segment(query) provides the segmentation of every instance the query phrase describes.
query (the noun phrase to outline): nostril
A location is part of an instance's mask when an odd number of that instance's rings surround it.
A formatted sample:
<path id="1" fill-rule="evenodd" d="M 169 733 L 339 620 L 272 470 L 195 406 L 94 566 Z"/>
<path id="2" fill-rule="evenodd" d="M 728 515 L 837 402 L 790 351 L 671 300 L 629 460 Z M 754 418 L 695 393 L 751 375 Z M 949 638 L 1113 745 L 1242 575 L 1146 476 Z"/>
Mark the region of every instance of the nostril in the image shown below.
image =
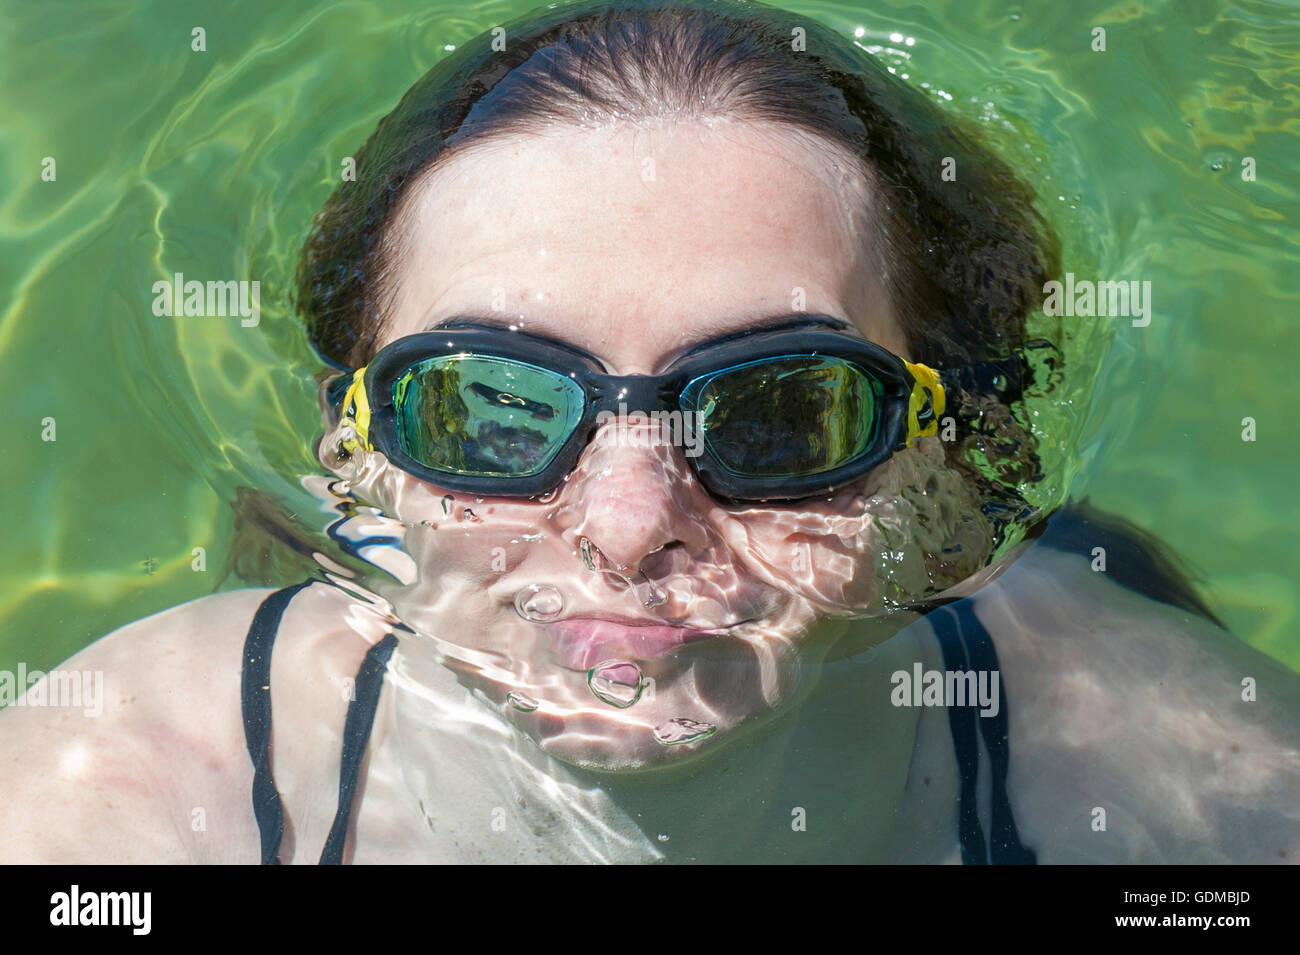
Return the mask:
<path id="1" fill-rule="evenodd" d="M 622 564 L 610 558 L 590 539 L 584 536 L 579 539 L 579 554 L 584 564 L 591 570 L 599 572 L 613 572 L 623 575 L 645 572 L 650 565 L 664 558 L 673 559 L 676 551 L 685 547 L 682 541 L 674 540 L 646 552 L 641 559 Z"/>
<path id="2" fill-rule="evenodd" d="M 619 565 L 612 561 L 588 538 L 582 536 L 579 549 L 582 560 L 588 569 L 635 592 L 646 608 L 653 608 L 663 605 L 667 600 L 667 596 L 656 584 L 652 576 L 646 570 L 643 562 L 637 562 L 638 566 Z"/>
<path id="3" fill-rule="evenodd" d="M 678 559 L 680 554 L 685 551 L 685 543 L 679 540 L 673 540 L 646 554 L 644 558 L 638 563 L 637 569 L 650 577 L 659 577 L 667 573 Z"/>

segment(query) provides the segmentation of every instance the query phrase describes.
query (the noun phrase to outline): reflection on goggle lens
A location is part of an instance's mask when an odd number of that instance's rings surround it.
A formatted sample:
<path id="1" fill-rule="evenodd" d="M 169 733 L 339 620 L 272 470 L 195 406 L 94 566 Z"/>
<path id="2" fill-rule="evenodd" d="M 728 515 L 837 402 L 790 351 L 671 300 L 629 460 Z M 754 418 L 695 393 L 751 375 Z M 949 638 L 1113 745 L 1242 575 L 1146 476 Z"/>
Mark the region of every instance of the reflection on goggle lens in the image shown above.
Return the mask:
<path id="1" fill-rule="evenodd" d="M 694 380 L 683 392 L 683 404 L 698 414 L 707 448 L 729 471 L 740 477 L 784 477 L 822 473 L 847 463 L 869 449 L 876 433 L 879 384 L 858 367 L 841 359 L 806 355 L 752 362 Z"/>
<path id="2" fill-rule="evenodd" d="M 487 357 L 445 356 L 425 360 L 411 367 L 396 380 L 393 391 L 398 440 L 404 453 L 426 466 L 454 473 L 499 476 L 530 476 L 545 469 L 582 418 L 584 396 L 579 385 L 563 375 L 518 361 Z"/>

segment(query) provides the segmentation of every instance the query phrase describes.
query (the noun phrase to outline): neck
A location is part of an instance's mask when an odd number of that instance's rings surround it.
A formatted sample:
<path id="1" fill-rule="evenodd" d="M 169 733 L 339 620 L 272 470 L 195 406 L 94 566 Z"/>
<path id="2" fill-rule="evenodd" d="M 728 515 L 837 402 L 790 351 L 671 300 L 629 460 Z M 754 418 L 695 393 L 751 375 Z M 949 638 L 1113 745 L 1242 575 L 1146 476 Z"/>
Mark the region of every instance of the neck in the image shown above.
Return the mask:
<path id="1" fill-rule="evenodd" d="M 817 638 L 827 651 L 803 653 L 797 693 L 771 714 L 706 741 L 692 757 L 674 765 L 642 771 L 605 773 L 576 769 L 553 758 L 468 688 L 476 683 L 469 664 L 455 663 L 469 674 L 458 678 L 432 640 L 404 634 L 390 667 L 391 705 L 381 710 L 374 736 L 391 755 L 412 806 L 523 807 L 520 828 L 554 833 L 554 837 L 608 862 L 662 854 L 681 861 L 866 860 L 941 858 L 954 842 L 950 816 L 958 784 L 944 710 L 894 706 L 891 674 L 942 668 L 942 657 L 925 624 L 913 628 L 902 613 L 890 618 L 833 622 Z M 1002 573 L 1022 548 L 944 593 L 947 597 L 978 588 Z"/>
<path id="2" fill-rule="evenodd" d="M 954 806 L 957 781 L 945 724 L 929 711 L 892 705 L 890 675 L 921 661 L 926 669 L 942 666 L 937 649 L 906 628 L 872 649 L 848 655 L 829 653 L 825 661 L 808 665 L 801 675 L 802 693 L 788 702 L 764 725 L 741 729 L 679 765 L 631 774 L 587 773 L 578 775 L 603 791 L 653 839 L 669 836 L 659 847 L 670 860 L 686 862 L 863 861 L 943 858 L 955 841 L 948 812 L 924 811 L 938 805 Z M 841 627 L 848 639 L 864 638 L 863 627 L 879 628 L 887 622 L 858 620 Z"/>

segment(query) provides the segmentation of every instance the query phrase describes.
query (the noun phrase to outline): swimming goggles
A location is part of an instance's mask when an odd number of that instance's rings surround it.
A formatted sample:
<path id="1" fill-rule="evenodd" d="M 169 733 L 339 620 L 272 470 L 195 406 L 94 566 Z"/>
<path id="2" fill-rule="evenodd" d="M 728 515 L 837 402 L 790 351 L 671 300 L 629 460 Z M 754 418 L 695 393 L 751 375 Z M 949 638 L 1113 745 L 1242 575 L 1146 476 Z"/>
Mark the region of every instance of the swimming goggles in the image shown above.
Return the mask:
<path id="1" fill-rule="evenodd" d="M 443 489 L 488 495 L 535 497 L 558 487 L 603 424 L 635 414 L 662 421 L 672 443 L 686 447 L 686 458 L 702 485 L 714 496 L 733 501 L 791 500 L 826 492 L 860 477 L 921 436 L 935 434 L 947 400 L 938 373 L 924 365 L 907 362 L 878 345 L 827 329 L 848 327 L 831 318 L 810 321 L 805 315 L 792 324 L 740 332 L 707 342 L 678 357 L 661 375 L 606 375 L 598 358 L 564 343 L 529 333 L 488 328 L 469 319 L 455 319 L 436 330 L 404 337 L 383 348 L 369 364 L 335 382 L 334 395 L 356 435 L 342 443 L 345 451 L 376 450 L 402 470 Z"/>

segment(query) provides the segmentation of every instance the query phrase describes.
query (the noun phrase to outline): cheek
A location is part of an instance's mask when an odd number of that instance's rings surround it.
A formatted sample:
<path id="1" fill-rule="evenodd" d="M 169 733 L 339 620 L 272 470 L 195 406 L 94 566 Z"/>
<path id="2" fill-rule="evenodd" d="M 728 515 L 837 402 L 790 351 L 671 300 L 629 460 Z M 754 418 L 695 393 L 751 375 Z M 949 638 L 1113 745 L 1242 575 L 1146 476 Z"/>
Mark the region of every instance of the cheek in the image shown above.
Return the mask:
<path id="1" fill-rule="evenodd" d="M 752 509 L 734 514 L 728 533 L 735 551 L 749 563 L 752 572 L 774 586 L 793 591 L 811 602 L 822 613 L 834 614 L 870 611 L 910 602 L 951 586 L 980 567 L 993 546 L 978 515 L 977 504 L 957 473 L 946 467 L 941 445 L 934 439 L 896 455 L 857 485 L 841 490 L 832 496 L 780 509 Z"/>
<path id="2" fill-rule="evenodd" d="M 359 515 L 344 521 L 339 530 L 345 536 L 361 525 L 382 522 L 396 545 L 384 549 L 407 568 L 406 574 L 395 574 L 379 552 L 364 555 L 372 564 L 390 572 L 397 582 L 370 573 L 364 582 L 393 607 L 397 617 L 420 633 L 435 636 L 451 647 L 492 650 L 523 660 L 535 655 L 536 628 L 505 609 L 513 595 L 501 589 L 501 582 L 538 560 L 538 544 L 547 508 L 543 505 L 450 492 L 425 483 L 389 464 L 382 455 L 361 451 L 338 470 Z M 371 510 L 379 510 L 385 517 L 370 517 Z"/>
<path id="3" fill-rule="evenodd" d="M 514 570 L 535 551 L 530 545 L 540 537 L 548 508 L 541 503 L 489 498 L 434 487 L 394 467 L 379 453 L 360 451 L 333 466 L 349 496 L 361 504 L 357 516 L 346 522 L 340 533 L 353 537 L 364 531 L 394 537 L 414 566 L 405 585 L 436 582 L 440 589 L 452 591 L 481 590 L 492 581 Z M 384 516 L 370 515 L 375 508 Z"/>
<path id="4" fill-rule="evenodd" d="M 876 541 L 867 511 L 868 502 L 859 488 L 843 490 L 828 501 L 819 500 L 779 509 L 752 509 L 736 514 L 726 532 L 734 550 L 752 573 L 774 587 L 801 596 L 822 611 L 861 609 L 875 602 Z"/>

